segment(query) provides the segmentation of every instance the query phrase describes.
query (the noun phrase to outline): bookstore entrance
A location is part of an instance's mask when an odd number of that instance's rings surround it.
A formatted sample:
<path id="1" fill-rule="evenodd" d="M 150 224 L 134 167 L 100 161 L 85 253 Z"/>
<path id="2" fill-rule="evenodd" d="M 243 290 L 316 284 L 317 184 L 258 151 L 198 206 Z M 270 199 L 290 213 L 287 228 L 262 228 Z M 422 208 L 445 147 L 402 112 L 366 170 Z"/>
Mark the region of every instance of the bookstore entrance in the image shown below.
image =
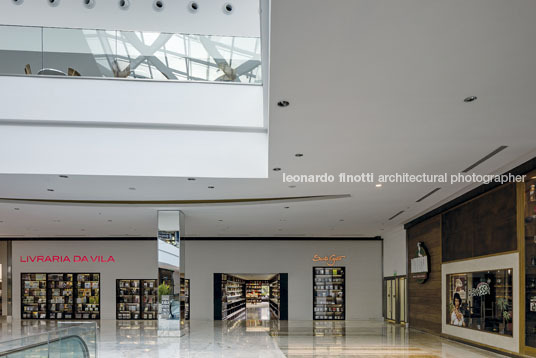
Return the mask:
<path id="1" fill-rule="evenodd" d="M 214 320 L 256 320 L 260 321 L 279 320 L 288 320 L 288 273 L 282 273 L 260 274 L 214 273 Z"/>

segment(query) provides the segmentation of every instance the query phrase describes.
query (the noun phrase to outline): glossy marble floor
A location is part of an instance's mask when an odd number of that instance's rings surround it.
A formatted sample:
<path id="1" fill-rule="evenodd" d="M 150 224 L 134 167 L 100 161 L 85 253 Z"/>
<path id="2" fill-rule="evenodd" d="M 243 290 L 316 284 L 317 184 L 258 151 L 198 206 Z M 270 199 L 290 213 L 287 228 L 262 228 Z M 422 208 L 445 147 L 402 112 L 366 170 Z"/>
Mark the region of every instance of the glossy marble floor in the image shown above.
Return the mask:
<path id="1" fill-rule="evenodd" d="M 189 321 L 181 328 L 179 321 L 125 321 L 101 320 L 97 336 L 99 358 L 178 357 L 249 357 L 406 357 L 502 357 L 495 354 L 413 330 L 376 321 L 317 322 L 309 321 L 271 321 L 251 320 L 215 322 L 209 321 Z M 15 321 L 10 323 L 2 321 L 0 341 L 52 330 L 56 327 L 57 322 L 27 322 Z"/>

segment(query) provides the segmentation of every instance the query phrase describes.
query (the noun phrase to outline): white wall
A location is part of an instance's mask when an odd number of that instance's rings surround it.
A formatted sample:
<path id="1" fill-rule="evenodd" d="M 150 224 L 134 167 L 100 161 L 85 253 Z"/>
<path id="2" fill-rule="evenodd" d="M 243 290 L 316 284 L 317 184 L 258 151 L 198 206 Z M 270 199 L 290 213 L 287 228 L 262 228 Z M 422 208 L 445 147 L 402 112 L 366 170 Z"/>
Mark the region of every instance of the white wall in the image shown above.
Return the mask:
<path id="1" fill-rule="evenodd" d="M 157 240 L 135 240 L 123 239 L 125 240 L 95 241 L 88 240 L 74 241 L 55 241 L 45 240 L 23 241 L 13 241 L 12 253 L 13 261 L 13 317 L 19 320 L 21 307 L 21 273 L 34 272 L 43 272 L 58 273 L 62 272 L 91 273 L 101 273 L 101 319 L 116 319 L 116 279 L 158 279 Z M 21 263 L 20 257 L 33 256 L 36 255 L 49 256 L 58 255 L 103 256 L 107 257 L 111 255 L 115 258 L 115 263 L 94 263 L 90 262 L 76 263 L 66 263 L 36 262 Z"/>
<path id="2" fill-rule="evenodd" d="M 323 256 L 334 254 L 347 256 L 337 266 L 346 266 L 346 320 L 365 319 L 382 319 L 382 286 L 381 241 L 375 241 L 311 240 L 229 240 L 222 238 L 215 240 L 185 240 L 181 242 L 185 247 L 185 278 L 190 279 L 191 295 L 191 319 L 213 320 L 213 273 L 288 273 L 289 281 L 289 320 L 311 320 L 313 315 L 312 298 L 313 283 L 312 267 L 326 265 L 313 262 L 312 258 L 316 254 Z"/>
<path id="3" fill-rule="evenodd" d="M 381 236 L 384 240 L 383 276 L 386 277 L 397 275 L 406 275 L 407 260 L 406 247 L 406 233 L 402 225 Z"/>

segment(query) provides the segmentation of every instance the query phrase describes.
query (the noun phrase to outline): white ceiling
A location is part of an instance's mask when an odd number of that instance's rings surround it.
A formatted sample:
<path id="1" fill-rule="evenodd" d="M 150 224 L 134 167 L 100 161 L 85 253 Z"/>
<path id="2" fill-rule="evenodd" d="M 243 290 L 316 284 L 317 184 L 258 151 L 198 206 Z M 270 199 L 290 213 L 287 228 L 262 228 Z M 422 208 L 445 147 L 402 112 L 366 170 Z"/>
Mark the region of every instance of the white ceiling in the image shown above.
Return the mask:
<path id="1" fill-rule="evenodd" d="M 459 172 L 503 144 L 508 148 L 476 168 L 479 173 L 502 172 L 536 155 L 536 70 L 536 48 L 533 44 L 536 37 L 536 1 L 472 0 L 403 0 L 341 0 L 334 2 L 311 0 L 273 0 L 272 4 L 270 96 L 270 168 L 281 167 L 281 172 L 270 171 L 268 179 L 199 179 L 192 182 L 182 178 L 72 176 L 66 179 L 42 175 L 0 175 L 0 198 L 31 198 L 109 200 L 177 200 L 251 198 L 338 194 L 351 194 L 350 198 L 332 200 L 245 205 L 178 207 L 186 213 L 186 236 L 376 236 L 473 187 L 466 185 L 443 185 L 441 190 L 420 203 L 415 202 L 438 184 L 386 184 L 380 189 L 371 184 L 296 184 L 296 189 L 281 181 L 282 173 L 305 174 L 374 172 L 387 174 L 396 172 L 427 173 Z M 1 203 L 0 211 L 0 236 L 155 236 L 157 207 L 98 207 Z M 275 103 L 282 98 L 291 102 L 289 108 L 278 108 Z M 479 97 L 474 103 L 464 103 L 463 99 L 471 94 Z M 387 219 L 402 210 L 406 212 L 392 220 Z"/>

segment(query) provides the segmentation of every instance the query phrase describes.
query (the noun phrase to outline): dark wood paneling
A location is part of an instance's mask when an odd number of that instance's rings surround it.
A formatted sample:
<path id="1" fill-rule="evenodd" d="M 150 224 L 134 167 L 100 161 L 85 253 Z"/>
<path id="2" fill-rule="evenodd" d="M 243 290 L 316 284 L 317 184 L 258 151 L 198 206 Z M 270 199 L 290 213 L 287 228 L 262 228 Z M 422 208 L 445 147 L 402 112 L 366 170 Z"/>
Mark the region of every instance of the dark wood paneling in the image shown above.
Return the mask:
<path id="1" fill-rule="evenodd" d="M 408 262 L 416 256 L 417 246 L 417 242 L 423 242 L 427 249 L 430 256 L 430 274 L 428 279 L 424 284 L 420 284 L 411 278 L 411 273 L 408 274 L 408 316 L 410 327 L 437 334 L 441 334 L 441 324 L 442 320 L 441 313 L 441 232 L 440 216 L 438 215 L 420 223 L 408 229 L 407 234 Z"/>
<path id="2" fill-rule="evenodd" d="M 516 198 L 515 183 L 504 185 L 477 198 L 461 205 L 447 212 L 442 215 L 442 254 L 443 262 L 487 255 L 516 250 L 517 246 L 516 225 Z"/>

